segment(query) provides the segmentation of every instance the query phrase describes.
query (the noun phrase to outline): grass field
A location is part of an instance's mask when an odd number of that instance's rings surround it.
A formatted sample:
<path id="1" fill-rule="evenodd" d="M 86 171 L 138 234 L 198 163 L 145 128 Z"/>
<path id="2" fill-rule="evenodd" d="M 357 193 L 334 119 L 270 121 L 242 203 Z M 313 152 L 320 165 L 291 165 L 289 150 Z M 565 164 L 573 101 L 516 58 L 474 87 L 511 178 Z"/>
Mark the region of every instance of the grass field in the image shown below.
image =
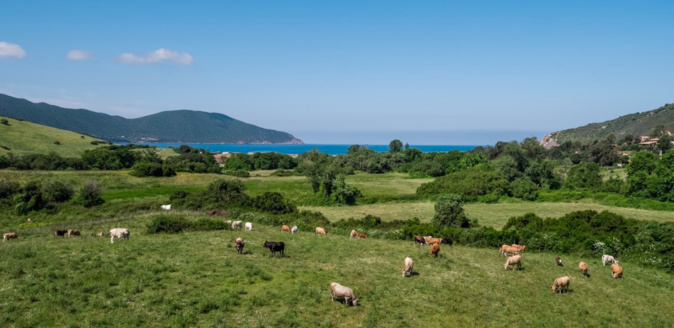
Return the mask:
<path id="1" fill-rule="evenodd" d="M 428 248 L 415 246 L 410 242 L 367 239 L 359 240 L 333 235 L 322 237 L 304 231 L 294 235 L 280 232 L 277 227 L 256 226 L 253 232 L 233 231 L 194 232 L 174 235 L 149 235 L 144 233 L 148 217 L 127 221 L 82 227 L 84 236 L 67 239 L 53 237 L 48 229 L 27 229 L 16 239 L 1 245 L 0 260 L 0 327 L 127 327 L 132 326 L 165 327 L 203 326 L 212 327 L 566 327 L 668 327 L 674 322 L 674 280 L 665 273 L 621 263 L 625 270 L 625 280 L 611 279 L 608 267 L 602 267 L 599 258 L 564 257 L 567 267 L 556 267 L 552 254 L 524 254 L 522 271 L 503 270 L 504 259 L 496 250 L 443 246 L 438 259 L 429 258 Z M 353 288 L 362 305 L 350 307 L 330 300 L 329 283 L 334 281 Z M 127 226 L 132 232 L 127 242 L 90 236 L 115 226 Z M 262 244 L 266 239 L 286 242 L 286 258 L 272 258 Z M 554 278 L 563 275 L 571 276 L 570 293 L 554 296 L 550 287 Z M 414 274 L 409 278 L 401 278 L 401 266 L 406 255 L 415 259 Z M 580 259 L 589 263 L 591 278 L 582 278 L 576 266 Z M 243 255 L 238 255 L 231 244 L 240 235 L 247 242 Z"/>
<path id="2" fill-rule="evenodd" d="M 9 121 L 9 125 L 0 124 L 0 145 L 9 148 L 9 150 L 0 147 L 0 155 L 11 152 L 17 155 L 30 154 L 46 154 L 53 151 L 64 157 L 78 157 L 86 150 L 95 148 L 100 146 L 90 144 L 91 141 L 100 140 L 86 135 L 36 124 L 25 121 L 20 121 L 10 118 L 0 117 Z M 58 141 L 60 144 L 54 144 Z"/>
<path id="3" fill-rule="evenodd" d="M 519 216 L 531 212 L 541 217 L 560 217 L 570 212 L 584 210 L 594 210 L 598 212 L 606 210 L 631 218 L 643 220 L 649 220 L 674 223 L 674 212 L 637 209 L 602 205 L 594 203 L 579 202 L 575 203 L 520 202 L 518 203 L 502 203 L 494 204 L 472 203 L 463 205 L 466 215 L 471 219 L 478 219 L 481 225 L 494 227 L 499 230 L 512 216 Z M 435 213 L 433 202 L 411 202 L 407 203 L 387 203 L 351 206 L 342 206 L 338 207 L 330 206 L 302 206 L 301 209 L 321 212 L 331 221 L 352 218 L 361 218 L 366 215 L 372 215 L 380 217 L 385 221 L 400 220 L 405 220 L 415 217 L 419 218 L 421 222 L 429 222 Z"/>

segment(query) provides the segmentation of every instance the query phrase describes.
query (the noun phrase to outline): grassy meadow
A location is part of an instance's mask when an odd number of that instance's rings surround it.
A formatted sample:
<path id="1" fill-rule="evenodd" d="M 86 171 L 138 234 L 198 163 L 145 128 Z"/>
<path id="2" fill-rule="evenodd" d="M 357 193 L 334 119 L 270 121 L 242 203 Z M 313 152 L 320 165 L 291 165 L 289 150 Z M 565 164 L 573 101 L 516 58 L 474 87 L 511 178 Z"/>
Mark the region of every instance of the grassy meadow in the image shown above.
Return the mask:
<path id="1" fill-rule="evenodd" d="M 572 326 L 653 327 L 671 326 L 674 321 L 674 280 L 663 272 L 637 267 L 623 261 L 626 279 L 611 279 L 609 267 L 601 267 L 600 258 L 565 257 L 566 267 L 555 266 L 553 254 L 523 254 L 523 270 L 503 270 L 504 258 L 495 250 L 442 245 L 439 258 L 431 258 L 425 246 L 414 246 L 412 242 L 349 238 L 330 234 L 324 238 L 305 231 L 294 235 L 281 232 L 278 227 L 256 226 L 254 231 L 216 231 L 150 235 L 144 232 L 149 218 L 137 218 L 132 220 L 88 226 L 81 237 L 54 238 L 47 228 L 26 229 L 18 239 L 3 244 L 0 254 L 0 279 L 4 282 L 0 294 L 0 327 L 41 327 L 64 326 L 122 327 L 135 326 L 162 327 L 407 327 L 421 325 L 431 327 L 461 326 L 500 327 L 568 327 Z M 333 281 L 351 287 L 362 305 L 351 307 L 330 300 L 329 284 Z M 131 230 L 130 241 L 110 241 L 91 234 L 123 225 Z M 285 241 L 287 257 L 274 259 L 262 244 L 266 240 Z M 571 276 L 570 293 L 554 295 L 550 287 L 554 278 L 563 275 Z M 401 278 L 403 259 L 408 256 L 415 260 L 413 277 Z M 583 278 L 576 268 L 579 260 L 589 262 L 591 278 Z M 238 255 L 231 245 L 236 237 L 243 237 L 246 243 L 243 255 Z"/>

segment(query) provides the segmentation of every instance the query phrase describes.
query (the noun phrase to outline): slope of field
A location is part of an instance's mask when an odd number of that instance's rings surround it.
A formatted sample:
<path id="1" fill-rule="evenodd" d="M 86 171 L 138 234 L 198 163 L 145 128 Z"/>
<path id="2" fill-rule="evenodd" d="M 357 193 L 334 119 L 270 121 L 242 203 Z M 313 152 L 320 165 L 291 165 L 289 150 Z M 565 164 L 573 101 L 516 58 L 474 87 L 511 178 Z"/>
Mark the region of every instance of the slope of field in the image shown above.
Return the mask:
<path id="1" fill-rule="evenodd" d="M 78 133 L 54 128 L 25 121 L 20 121 L 12 118 L 0 117 L 0 119 L 8 119 L 9 125 L 0 124 L 0 147 L 0 154 L 5 154 L 11 152 L 18 155 L 29 154 L 46 154 L 53 151 L 64 157 L 78 157 L 86 150 L 95 148 L 100 146 L 90 144 L 98 139 Z"/>
<path id="2" fill-rule="evenodd" d="M 264 128 L 237 120 L 219 113 L 208 113 L 199 111 L 185 110 L 166 111 L 135 119 L 129 119 L 83 109 L 72 109 L 59 107 L 44 103 L 33 103 L 24 99 L 15 98 L 7 95 L 0 94 L 0 115 L 21 119 L 61 129 L 90 134 L 106 140 L 117 142 L 140 142 L 145 141 L 168 142 L 201 143 L 303 143 L 288 133 Z"/>
<path id="3" fill-rule="evenodd" d="M 503 270 L 504 259 L 496 250 L 443 246 L 439 258 L 430 258 L 428 248 L 408 242 L 367 239 L 359 240 L 337 235 L 318 236 L 306 231 L 295 235 L 280 232 L 278 227 L 256 226 L 253 232 L 235 231 L 194 232 L 171 235 L 149 235 L 144 233 L 149 218 L 91 226 L 71 226 L 82 230 L 83 237 L 54 238 L 48 229 L 19 230 L 20 238 L 2 244 L 0 255 L 0 327 L 100 326 L 137 327 L 208 326 L 213 327 L 596 327 L 667 327 L 674 323 L 674 279 L 663 272 L 637 267 L 623 260 L 625 279 L 611 279 L 609 267 L 601 267 L 599 254 L 591 258 L 565 257 L 566 267 L 556 267 L 552 254 L 523 254 L 523 270 Z M 338 282 L 353 289 L 361 305 L 355 308 L 331 301 L 329 287 L 330 282 Z M 92 237 L 93 233 L 106 230 L 114 226 L 125 226 L 131 230 L 130 240 L 111 243 L 107 238 Z M 286 244 L 286 257 L 272 258 L 262 244 L 265 240 L 283 240 Z M 571 276 L 570 293 L 552 294 L 551 285 L 555 277 Z M 409 255 L 415 262 L 412 278 L 401 278 L 403 259 Z M 243 255 L 238 255 L 231 245 L 239 235 L 247 242 Z M 581 260 L 589 263 L 590 278 L 583 278 L 576 267 Z"/>

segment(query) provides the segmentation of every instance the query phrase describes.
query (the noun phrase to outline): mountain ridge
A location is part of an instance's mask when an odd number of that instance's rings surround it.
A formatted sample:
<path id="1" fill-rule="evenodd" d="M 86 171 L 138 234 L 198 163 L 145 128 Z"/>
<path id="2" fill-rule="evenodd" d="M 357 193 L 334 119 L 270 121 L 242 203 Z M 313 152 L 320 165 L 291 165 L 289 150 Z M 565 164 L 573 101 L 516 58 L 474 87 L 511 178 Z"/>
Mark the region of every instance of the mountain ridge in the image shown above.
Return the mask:
<path id="1" fill-rule="evenodd" d="M 262 128 L 252 124 L 237 120 L 225 114 L 184 109 L 170 110 L 132 119 L 125 118 L 120 116 L 97 112 L 82 108 L 74 109 L 57 106 L 42 102 L 35 103 L 28 100 L 0 94 L 0 115 L 10 117 L 56 128 L 90 135 L 113 142 L 173 142 L 196 143 L 283 144 L 302 144 L 303 141 L 286 132 Z"/>

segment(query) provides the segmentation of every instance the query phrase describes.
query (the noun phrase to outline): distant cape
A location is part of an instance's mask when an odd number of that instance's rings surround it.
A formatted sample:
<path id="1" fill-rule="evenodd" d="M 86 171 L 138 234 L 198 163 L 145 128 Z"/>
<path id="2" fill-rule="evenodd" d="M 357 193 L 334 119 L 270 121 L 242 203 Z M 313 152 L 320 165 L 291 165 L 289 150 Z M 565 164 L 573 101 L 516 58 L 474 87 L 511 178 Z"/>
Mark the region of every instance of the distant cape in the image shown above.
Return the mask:
<path id="1" fill-rule="evenodd" d="M 94 136 L 107 141 L 135 143 L 150 142 L 185 143 L 267 144 L 303 144 L 304 142 L 288 133 L 264 128 L 237 120 L 223 114 L 189 110 L 175 110 L 162 112 L 134 119 L 100 113 L 85 109 L 75 109 L 65 108 L 44 103 L 34 103 L 27 100 L 0 94 L 0 115 L 44 125 Z"/>

